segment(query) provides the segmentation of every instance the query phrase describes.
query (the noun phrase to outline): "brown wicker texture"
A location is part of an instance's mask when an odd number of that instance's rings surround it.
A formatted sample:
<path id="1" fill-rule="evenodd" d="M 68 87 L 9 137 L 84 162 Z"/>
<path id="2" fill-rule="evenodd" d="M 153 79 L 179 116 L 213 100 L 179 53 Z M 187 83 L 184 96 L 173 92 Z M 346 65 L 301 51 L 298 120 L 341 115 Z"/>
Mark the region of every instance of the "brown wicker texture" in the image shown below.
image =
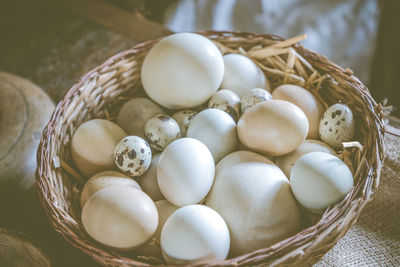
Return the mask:
<path id="1" fill-rule="evenodd" d="M 286 40 L 274 35 L 259 35 L 242 32 L 221 32 L 209 31 L 202 34 L 215 41 L 223 53 L 232 52 L 247 54 L 261 67 L 269 79 L 272 88 L 284 83 L 292 83 L 304 86 L 322 100 L 325 106 L 341 101 L 349 105 L 355 114 L 357 134 L 353 143 L 347 143 L 339 154 L 352 169 L 355 179 L 355 186 L 341 202 L 325 211 L 322 217 L 312 218 L 313 224 L 309 224 L 299 233 L 274 245 L 238 257 L 215 263 L 199 264 L 199 266 L 287 265 L 300 266 L 310 265 L 318 261 L 343 236 L 356 220 L 366 204 L 370 201 L 378 188 L 380 172 L 383 160 L 383 107 L 376 103 L 365 86 L 347 69 L 345 70 L 331 62 L 325 57 L 309 51 L 296 42 L 303 40 L 304 36 Z M 53 227 L 74 246 L 83 251 L 99 263 L 112 266 L 147 266 L 153 264 L 165 264 L 163 261 L 129 253 L 112 250 L 98 244 L 87 235 L 80 221 L 79 192 L 82 186 L 78 176 L 69 166 L 73 166 L 69 150 L 69 144 L 73 133 L 83 122 L 95 118 L 113 119 L 122 103 L 133 96 L 143 95 L 140 78 L 140 71 L 143 58 L 149 50 L 158 40 L 152 40 L 138 45 L 114 56 L 98 67 L 86 74 L 72 87 L 64 98 L 57 106 L 43 134 L 37 155 L 38 167 L 36 176 L 42 202 Z"/>

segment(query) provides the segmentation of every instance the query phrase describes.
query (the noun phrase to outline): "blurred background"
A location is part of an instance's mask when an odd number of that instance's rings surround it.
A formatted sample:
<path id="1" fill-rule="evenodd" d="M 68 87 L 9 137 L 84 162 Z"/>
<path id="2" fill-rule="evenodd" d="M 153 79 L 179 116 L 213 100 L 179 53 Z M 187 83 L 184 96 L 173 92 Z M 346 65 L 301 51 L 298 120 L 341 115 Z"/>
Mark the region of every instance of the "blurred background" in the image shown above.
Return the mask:
<path id="1" fill-rule="evenodd" d="M 30 80 L 44 90 L 56 104 L 80 76 L 101 63 L 114 54 L 130 47 L 139 42 L 165 35 L 172 31 L 226 30 L 231 31 L 246 31 L 260 33 L 272 33 L 287 38 L 306 33 L 309 37 L 302 44 L 309 49 L 325 55 L 343 68 L 350 68 L 361 81 L 366 84 L 377 101 L 388 100 L 388 104 L 398 108 L 393 114 L 400 117 L 400 95 L 397 77 L 400 77 L 400 52 L 399 48 L 400 1 L 392 0 L 336 0 L 332 1 L 304 0 L 256 0 L 250 1 L 236 0 L 46 0 L 1 0 L 0 5 L 0 72 L 9 72 Z M 96 266 L 87 256 L 68 245 L 65 240 L 51 229 L 37 199 L 37 194 L 33 187 L 29 194 L 4 194 L 0 192 L 0 227 L 21 231 L 29 235 L 35 245 L 47 254 L 54 266 Z M 0 99 L 0 105 L 4 105 L 5 100 Z"/>

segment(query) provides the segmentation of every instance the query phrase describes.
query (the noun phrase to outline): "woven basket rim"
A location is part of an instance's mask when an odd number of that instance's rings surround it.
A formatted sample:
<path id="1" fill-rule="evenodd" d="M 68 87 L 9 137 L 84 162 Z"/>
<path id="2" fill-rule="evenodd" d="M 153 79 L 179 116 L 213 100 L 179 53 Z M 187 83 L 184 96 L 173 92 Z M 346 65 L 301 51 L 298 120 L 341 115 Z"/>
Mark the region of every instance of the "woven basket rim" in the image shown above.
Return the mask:
<path id="1" fill-rule="evenodd" d="M 291 46 L 301 55 L 311 61 L 314 67 L 327 69 L 337 79 L 342 79 L 357 90 L 369 111 L 373 126 L 376 135 L 375 144 L 371 144 L 371 148 L 375 150 L 373 157 L 373 162 L 370 162 L 365 184 L 361 183 L 354 187 L 350 193 L 338 204 L 339 210 L 332 208 L 327 210 L 321 220 L 316 224 L 303 230 L 295 235 L 274 245 L 217 263 L 199 264 L 195 266 L 223 266 L 256 264 L 272 261 L 276 264 L 295 262 L 299 259 L 304 263 L 310 264 L 321 258 L 347 231 L 356 220 L 367 203 L 372 199 L 379 185 L 379 177 L 384 157 L 383 144 L 383 131 L 384 127 L 381 107 L 371 96 L 368 90 L 353 74 L 350 70 L 344 69 L 329 61 L 326 57 L 310 51 L 298 43 Z M 115 258 L 107 260 L 102 259 L 105 249 L 101 246 L 94 247 L 81 239 L 69 227 L 62 217 L 68 215 L 58 207 L 57 200 L 49 199 L 49 186 L 44 182 L 51 178 L 47 176 L 46 171 L 52 169 L 52 160 L 48 156 L 48 149 L 54 141 L 51 136 L 57 121 L 63 116 L 64 108 L 69 104 L 71 99 L 86 82 L 96 77 L 108 70 L 112 65 L 128 56 L 133 56 L 147 50 L 161 38 L 140 43 L 109 58 L 103 63 L 85 74 L 74 84 L 61 101 L 57 105 L 48 124 L 43 131 L 37 154 L 38 167 L 36 173 L 36 177 L 40 199 L 46 211 L 53 228 L 75 247 L 83 251 L 95 260 L 103 264 L 118 265 L 127 264 L 137 266 L 146 266 L 147 264 L 130 258 L 115 256 L 110 251 L 105 252 Z M 268 34 L 255 34 L 247 32 L 213 31 L 203 31 L 198 33 L 210 38 L 221 39 L 238 38 L 273 42 L 286 40 L 276 35 Z M 318 238 L 328 238 L 323 233 L 337 227 L 336 223 L 341 220 L 346 220 L 340 230 L 341 234 L 337 234 L 332 241 L 327 244 L 317 253 L 313 252 L 318 244 Z M 339 207 L 350 207 L 349 212 L 352 216 L 347 216 Z M 302 246 L 306 241 L 311 243 L 303 249 Z M 292 251 L 285 251 L 289 246 L 293 246 Z"/>

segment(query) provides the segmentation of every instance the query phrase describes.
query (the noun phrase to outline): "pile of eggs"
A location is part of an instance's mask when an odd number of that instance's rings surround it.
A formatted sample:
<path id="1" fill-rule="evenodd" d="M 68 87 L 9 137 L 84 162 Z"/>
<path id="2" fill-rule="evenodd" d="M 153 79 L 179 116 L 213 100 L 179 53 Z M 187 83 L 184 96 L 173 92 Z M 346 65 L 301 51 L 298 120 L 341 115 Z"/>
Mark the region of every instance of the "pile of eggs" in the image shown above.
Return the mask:
<path id="1" fill-rule="evenodd" d="M 178 264 L 218 261 L 269 246 L 297 233 L 301 228 L 302 207 L 311 212 L 320 214 L 328 207 L 340 201 L 353 188 L 353 176 L 347 165 L 337 157 L 335 149 L 340 148 L 342 142 L 352 140 L 354 133 L 354 122 L 352 112 L 348 106 L 338 103 L 326 109 L 311 92 L 297 85 L 283 84 L 270 91 L 268 79 L 258 66 L 249 58 L 240 54 L 223 55 L 211 40 L 195 33 L 178 33 L 162 39 L 146 55 L 141 71 L 141 78 L 144 90 L 148 96 L 131 99 L 122 105 L 115 122 L 101 119 L 93 119 L 82 124 L 74 133 L 71 144 L 71 152 L 74 163 L 83 176 L 90 178 L 81 190 L 82 223 L 87 233 L 99 243 L 118 250 L 134 250 L 138 255 L 163 257 L 167 263 Z"/>

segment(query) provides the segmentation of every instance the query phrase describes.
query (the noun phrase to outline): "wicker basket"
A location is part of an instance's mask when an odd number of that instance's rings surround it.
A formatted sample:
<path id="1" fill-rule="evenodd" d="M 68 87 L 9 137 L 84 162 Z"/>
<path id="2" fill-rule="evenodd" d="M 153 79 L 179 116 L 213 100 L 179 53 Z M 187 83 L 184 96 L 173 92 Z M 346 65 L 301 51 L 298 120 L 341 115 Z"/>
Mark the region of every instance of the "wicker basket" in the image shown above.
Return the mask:
<path id="1" fill-rule="evenodd" d="M 331 62 L 325 57 L 309 51 L 298 44 L 305 36 L 285 40 L 275 35 L 259 35 L 242 32 L 221 32 L 209 31 L 200 33 L 215 41 L 222 53 L 233 52 L 245 54 L 250 57 L 263 69 L 273 88 L 283 83 L 293 83 L 307 88 L 327 106 L 340 101 L 349 105 L 355 114 L 357 135 L 354 142 L 347 143 L 339 154 L 352 169 L 355 179 L 355 186 L 341 202 L 327 210 L 313 225 L 306 227 L 296 235 L 271 246 L 234 258 L 228 259 L 223 262 L 200 264 L 202 266 L 283 265 L 303 266 L 315 263 L 343 236 L 356 220 L 365 206 L 375 194 L 379 183 L 379 177 L 383 159 L 383 134 L 384 130 L 382 106 L 376 103 L 365 86 L 347 69 L 345 70 Z M 72 87 L 64 98 L 57 106 L 43 134 L 37 155 L 38 167 L 36 176 L 41 199 L 52 226 L 72 244 L 103 265 L 145 266 L 164 262 L 138 255 L 123 253 L 106 248 L 93 241 L 86 233 L 80 221 L 79 191 L 82 185 L 78 174 L 74 171 L 69 150 L 69 145 L 73 132 L 84 122 L 93 118 L 101 118 L 114 119 L 122 102 L 134 96 L 144 94 L 141 87 L 140 74 L 141 65 L 145 55 L 158 40 L 152 40 L 138 45 L 114 56 L 98 67 L 86 74 Z"/>

